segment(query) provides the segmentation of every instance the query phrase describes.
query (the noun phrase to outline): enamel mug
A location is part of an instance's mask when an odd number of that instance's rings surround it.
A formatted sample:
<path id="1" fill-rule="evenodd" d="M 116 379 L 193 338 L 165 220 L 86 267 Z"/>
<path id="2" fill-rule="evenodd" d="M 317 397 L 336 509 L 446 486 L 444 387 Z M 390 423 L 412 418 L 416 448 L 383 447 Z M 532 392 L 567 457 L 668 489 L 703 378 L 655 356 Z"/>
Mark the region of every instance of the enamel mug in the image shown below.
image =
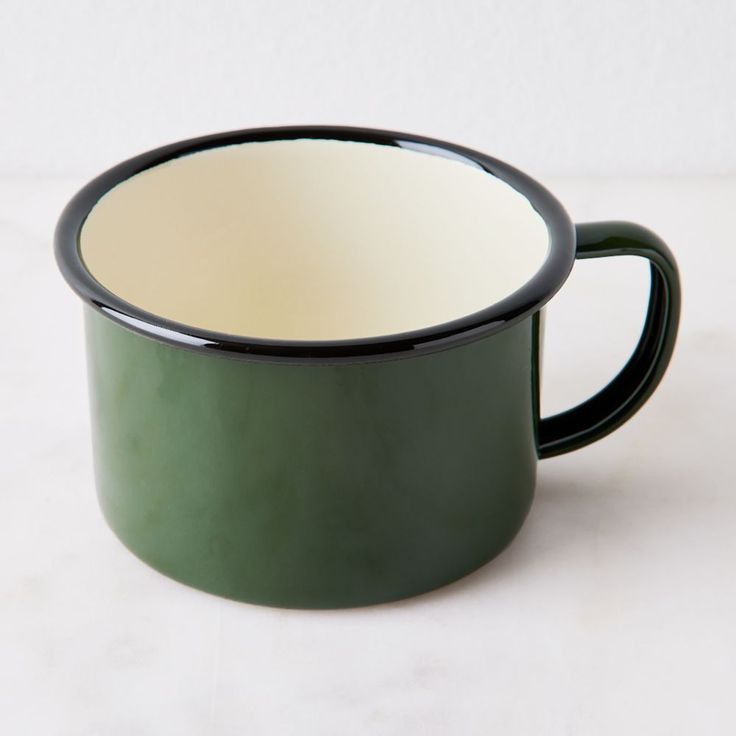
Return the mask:
<path id="1" fill-rule="evenodd" d="M 274 606 L 320 608 L 361 606 L 419 594 L 459 578 L 489 561 L 511 542 L 531 507 L 537 460 L 573 450 L 605 436 L 633 415 L 659 383 L 674 348 L 680 302 L 677 266 L 666 245 L 648 229 L 623 221 L 573 225 L 563 208 L 542 186 L 502 161 L 457 145 L 403 133 L 347 127 L 280 127 L 229 132 L 176 143 L 132 158 L 95 178 L 73 198 L 58 221 L 55 254 L 64 277 L 84 302 L 96 486 L 103 514 L 121 541 L 144 562 L 184 583 L 229 598 Z M 576 258 L 640 255 L 650 262 L 651 290 L 642 335 L 629 361 L 611 383 L 584 403 L 556 416 L 539 418 L 540 310 L 567 279 Z"/>

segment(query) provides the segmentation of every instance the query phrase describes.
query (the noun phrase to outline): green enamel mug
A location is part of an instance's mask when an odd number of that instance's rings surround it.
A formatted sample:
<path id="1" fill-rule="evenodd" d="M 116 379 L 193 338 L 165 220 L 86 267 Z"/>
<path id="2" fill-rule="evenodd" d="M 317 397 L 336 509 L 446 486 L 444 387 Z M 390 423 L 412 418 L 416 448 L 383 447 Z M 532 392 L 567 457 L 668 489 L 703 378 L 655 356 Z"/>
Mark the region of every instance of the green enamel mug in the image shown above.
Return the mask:
<path id="1" fill-rule="evenodd" d="M 229 598 L 282 607 L 331 608 L 362 606 L 420 594 L 459 578 L 492 559 L 511 542 L 531 507 L 538 459 L 568 452 L 602 437 L 630 418 L 657 386 L 670 359 L 677 330 L 680 296 L 677 266 L 667 246 L 648 229 L 626 222 L 573 224 L 560 204 L 538 183 L 501 161 L 457 145 L 414 135 L 370 129 L 310 126 L 253 129 L 207 136 L 162 147 L 119 164 L 85 186 L 63 211 L 56 232 L 56 259 L 67 282 L 84 301 L 96 487 L 104 516 L 121 541 L 144 562 L 185 584 Z M 610 384 L 584 403 L 556 416 L 539 418 L 539 362 L 542 308 L 567 279 L 576 258 L 640 255 L 650 262 L 651 290 L 642 334 L 631 358 Z"/>

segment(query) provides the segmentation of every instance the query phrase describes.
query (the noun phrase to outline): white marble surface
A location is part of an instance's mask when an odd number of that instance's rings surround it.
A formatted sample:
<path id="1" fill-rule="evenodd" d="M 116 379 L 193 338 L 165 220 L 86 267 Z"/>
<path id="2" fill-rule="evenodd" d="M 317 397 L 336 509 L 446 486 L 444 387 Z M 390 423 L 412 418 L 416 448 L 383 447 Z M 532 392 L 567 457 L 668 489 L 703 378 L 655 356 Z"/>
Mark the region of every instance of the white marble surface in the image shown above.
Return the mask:
<path id="1" fill-rule="evenodd" d="M 685 294 L 681 338 L 670 372 L 650 403 L 626 427 L 592 447 L 541 464 L 537 498 L 525 528 L 507 553 L 470 577 L 438 592 L 395 604 L 336 613 L 273 610 L 226 601 L 180 586 L 149 569 L 124 550 L 105 526 L 95 502 L 91 473 L 80 307 L 57 273 L 51 257 L 50 236 L 58 211 L 82 180 L 17 179 L 0 181 L 0 444 L 0 731 L 7 734 L 77 736 L 280 734 L 515 735 L 727 734 L 736 732 L 736 531 L 735 444 L 736 282 L 736 178 L 676 180 L 547 180 L 576 220 L 626 218 L 649 225 L 669 241 L 681 264 Z M 581 263 L 550 309 L 545 357 L 545 408 L 556 411 L 589 394 L 610 377 L 632 346 L 645 302 L 646 270 L 639 262 L 620 259 Z"/>

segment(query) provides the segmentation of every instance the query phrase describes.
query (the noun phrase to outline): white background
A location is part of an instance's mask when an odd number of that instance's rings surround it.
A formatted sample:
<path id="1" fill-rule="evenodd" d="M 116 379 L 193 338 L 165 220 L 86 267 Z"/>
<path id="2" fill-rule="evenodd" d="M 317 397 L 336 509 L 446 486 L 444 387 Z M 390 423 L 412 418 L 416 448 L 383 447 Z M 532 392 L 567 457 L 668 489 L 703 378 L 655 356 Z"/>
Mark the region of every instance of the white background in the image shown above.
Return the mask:
<path id="1" fill-rule="evenodd" d="M 487 150 L 537 174 L 729 174 L 736 166 L 736 113 L 735 74 L 736 3 L 671 0 L 504 0 L 499 2 L 419 0 L 305 0 L 301 2 L 260 0 L 145 2 L 2 0 L 0 7 L 0 88 L 3 93 L 0 169 L 15 173 L 91 173 L 132 153 L 177 139 L 218 130 L 267 124 L 308 123 L 362 124 L 434 135 Z"/>
<path id="2" fill-rule="evenodd" d="M 0 733 L 74 736 L 237 734 L 545 734 L 550 736 L 724 734 L 736 732 L 736 491 L 733 481 L 736 248 L 733 221 L 736 203 L 736 2 L 407 2 L 0 2 L 0 447 Z M 441 591 L 396 604 L 343 612 L 279 611 L 219 600 L 169 581 L 141 564 L 114 539 L 96 508 L 91 471 L 80 308 L 52 264 L 51 233 L 61 207 L 85 180 L 128 155 L 183 137 L 237 127 L 297 122 L 381 126 L 455 140 L 508 160 L 544 181 L 563 201 L 575 220 L 631 219 L 650 226 L 668 240 L 682 267 L 684 307 L 679 344 L 669 373 L 650 403 L 624 427 L 595 446 L 540 464 L 537 499 L 525 528 L 509 551 L 477 573 Z M 564 409 L 602 386 L 627 356 L 639 330 L 646 299 L 646 269 L 633 258 L 580 263 L 550 308 L 545 359 L 545 411 Z"/>

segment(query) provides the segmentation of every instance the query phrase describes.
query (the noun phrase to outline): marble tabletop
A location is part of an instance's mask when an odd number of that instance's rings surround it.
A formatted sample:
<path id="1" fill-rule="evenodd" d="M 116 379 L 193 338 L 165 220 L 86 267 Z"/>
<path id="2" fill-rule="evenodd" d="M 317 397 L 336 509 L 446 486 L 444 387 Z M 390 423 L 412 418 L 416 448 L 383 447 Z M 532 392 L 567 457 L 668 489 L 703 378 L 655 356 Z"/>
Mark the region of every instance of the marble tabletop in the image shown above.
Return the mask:
<path id="1" fill-rule="evenodd" d="M 736 732 L 736 491 L 735 473 L 736 345 L 736 179 L 546 179 L 576 220 L 629 219 L 648 225 L 669 242 L 681 265 L 684 297 L 681 337 L 670 371 L 651 401 L 623 428 L 593 446 L 540 464 L 536 501 L 520 537 L 499 558 L 460 582 L 411 600 L 357 610 L 317 612 L 276 610 L 227 601 L 179 585 L 146 567 L 125 550 L 105 526 L 96 503 L 92 479 L 80 305 L 55 270 L 50 235 L 62 205 L 84 181 L 80 179 L 21 178 L 0 180 L 0 446 L 0 732 L 8 734 L 68 736 L 322 734 L 620 736 L 624 734 L 727 734 Z M 647 269 L 638 259 L 620 258 L 581 262 L 548 311 L 543 409 L 553 412 L 586 398 L 611 377 L 632 349 L 646 304 Z"/>

